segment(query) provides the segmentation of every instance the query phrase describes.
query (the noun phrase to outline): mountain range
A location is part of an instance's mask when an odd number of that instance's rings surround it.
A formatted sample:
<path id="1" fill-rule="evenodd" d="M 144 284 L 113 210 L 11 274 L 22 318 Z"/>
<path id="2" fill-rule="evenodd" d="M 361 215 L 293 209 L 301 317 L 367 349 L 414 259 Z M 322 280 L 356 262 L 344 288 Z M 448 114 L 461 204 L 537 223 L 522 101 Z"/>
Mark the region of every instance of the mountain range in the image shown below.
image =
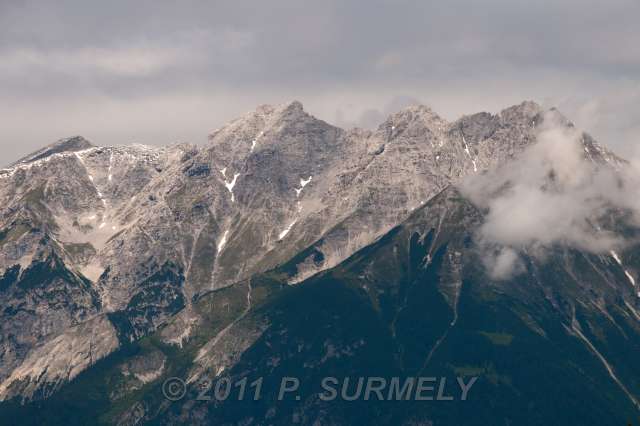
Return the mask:
<path id="1" fill-rule="evenodd" d="M 519 244 L 513 271 L 497 275 L 487 253 L 497 252 L 497 263 L 505 260 L 495 242 L 480 238 L 493 210 L 469 190 L 508 166 L 517 168 L 551 125 L 575 133 L 583 162 L 614 177 L 623 176 L 631 165 L 577 129 L 557 111 L 527 101 L 494 114 L 478 113 L 449 122 L 424 105 L 410 107 L 390 116 L 375 130 L 341 129 L 309 115 L 298 101 L 276 106 L 264 105 L 214 131 L 204 145 L 96 147 L 80 136 L 60 140 L 0 170 L 0 417 L 9 424 L 389 424 L 398 425 L 627 424 L 640 418 L 640 300 L 636 285 L 640 256 L 634 212 L 625 203 L 607 204 L 586 219 L 598 242 L 613 234 L 624 236 L 624 243 L 595 248 L 566 237 L 545 246 Z M 323 377 L 419 377 L 479 377 L 466 401 L 324 401 L 317 397 Z M 205 378 L 239 380 L 264 376 L 263 399 L 201 400 L 196 384 Z M 301 399 L 277 400 L 280 377 L 300 378 Z M 169 377 L 181 377 L 189 392 L 176 402 L 163 396 L 163 385 Z M 551 190 L 561 179 L 556 170 L 546 176 Z M 492 190 L 487 199 L 509 191 L 509 182 Z M 505 222 L 518 220 L 507 212 Z"/>

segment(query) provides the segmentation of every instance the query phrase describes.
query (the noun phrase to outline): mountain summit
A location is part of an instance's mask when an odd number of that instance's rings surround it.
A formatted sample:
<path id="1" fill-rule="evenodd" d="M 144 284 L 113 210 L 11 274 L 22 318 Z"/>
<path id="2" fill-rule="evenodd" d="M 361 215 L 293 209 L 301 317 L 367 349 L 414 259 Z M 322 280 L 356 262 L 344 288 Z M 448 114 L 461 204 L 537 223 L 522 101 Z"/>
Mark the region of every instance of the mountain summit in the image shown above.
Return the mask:
<path id="1" fill-rule="evenodd" d="M 54 154 L 66 152 L 72 152 L 79 151 L 93 147 L 93 145 L 87 140 L 80 136 L 75 136 L 59 140 L 33 153 L 26 156 L 11 164 L 10 168 L 19 164 L 25 164 L 46 158 Z"/>

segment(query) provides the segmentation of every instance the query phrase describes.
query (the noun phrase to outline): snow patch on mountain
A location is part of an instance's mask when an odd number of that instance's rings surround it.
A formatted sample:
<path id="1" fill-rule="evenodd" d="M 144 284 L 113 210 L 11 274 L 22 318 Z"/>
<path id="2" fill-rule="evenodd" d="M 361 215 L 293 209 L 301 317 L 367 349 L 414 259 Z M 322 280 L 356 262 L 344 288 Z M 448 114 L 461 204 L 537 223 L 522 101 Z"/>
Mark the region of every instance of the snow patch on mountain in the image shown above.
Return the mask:
<path id="1" fill-rule="evenodd" d="M 300 188 L 294 188 L 296 193 L 296 197 L 299 197 L 302 191 L 307 184 L 312 180 L 312 176 L 309 176 L 309 178 L 305 180 L 306 179 L 301 178 L 300 181 Z"/>
<path id="2" fill-rule="evenodd" d="M 229 235 L 229 230 L 226 230 L 224 233 L 217 246 L 217 250 L 219 254 L 220 253 L 224 247 L 227 241 L 228 233 Z"/>
<path id="3" fill-rule="evenodd" d="M 279 233 L 278 240 L 281 240 L 285 238 L 287 234 L 291 231 L 292 227 L 297 223 L 297 219 L 293 221 L 283 230 L 283 231 Z"/>
<path id="4" fill-rule="evenodd" d="M 240 173 L 235 173 L 233 177 L 234 178 L 229 181 L 225 180 L 224 182 L 225 186 L 230 193 L 231 195 L 231 201 L 234 202 L 235 200 L 235 196 L 233 190 L 237 182 L 237 180 L 240 175 Z"/>

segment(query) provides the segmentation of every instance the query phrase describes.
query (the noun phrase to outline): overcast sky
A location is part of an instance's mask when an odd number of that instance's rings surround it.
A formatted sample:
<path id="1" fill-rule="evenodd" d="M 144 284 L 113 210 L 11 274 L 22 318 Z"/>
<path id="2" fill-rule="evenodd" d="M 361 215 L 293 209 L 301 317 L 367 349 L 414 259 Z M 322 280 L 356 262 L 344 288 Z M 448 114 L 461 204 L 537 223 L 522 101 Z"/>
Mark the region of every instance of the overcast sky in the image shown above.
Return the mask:
<path id="1" fill-rule="evenodd" d="M 225 122 L 262 104 L 299 99 L 308 111 L 329 122 L 343 126 L 375 126 L 389 113 L 411 102 L 423 102 L 448 119 L 483 110 L 494 112 L 528 98 L 559 109 L 604 143 L 625 154 L 631 152 L 640 139 L 640 2 L 636 0 L 522 0 L 428 1 L 423 0 L 209 1 L 0 1 L 0 144 L 3 164 L 59 138 L 79 134 L 98 144 L 204 142 L 208 133 Z"/>

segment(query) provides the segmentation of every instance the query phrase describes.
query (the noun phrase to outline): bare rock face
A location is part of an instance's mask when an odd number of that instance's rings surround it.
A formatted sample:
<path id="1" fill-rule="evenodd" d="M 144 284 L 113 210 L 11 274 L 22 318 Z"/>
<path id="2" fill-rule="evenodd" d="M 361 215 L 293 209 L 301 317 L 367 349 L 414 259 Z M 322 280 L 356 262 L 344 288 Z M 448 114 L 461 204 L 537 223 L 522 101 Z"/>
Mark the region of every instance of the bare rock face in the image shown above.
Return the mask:
<path id="1" fill-rule="evenodd" d="M 110 353 L 118 347 L 118 341 L 116 331 L 111 323 L 103 316 L 98 316 L 71 328 L 61 334 L 32 350 L 23 362 L 13 370 L 10 376 L 0 384 L 0 398 L 4 400 L 16 396 L 20 396 L 25 399 L 40 398 L 49 396 L 65 383 L 73 379 L 82 371 Z"/>
<path id="2" fill-rule="evenodd" d="M 45 237 L 41 237 L 35 251 L 29 257 L 31 263 L 24 267 L 18 264 L 6 270 L 0 281 L 0 301 L 3 305 L 0 342 L 0 380 L 4 380 L 18 367 L 35 347 L 54 338 L 69 328 L 80 325 L 99 313 L 101 309 L 99 297 L 88 280 L 70 271 L 65 267 L 62 259 L 46 244 L 51 244 Z M 25 240 L 32 237 L 25 235 Z"/>
<path id="3" fill-rule="evenodd" d="M 80 137 L 61 140 L 0 171 L 0 324 L 0 397 L 42 398 L 125 342 L 132 342 L 154 331 L 179 312 L 181 326 L 164 332 L 166 341 L 179 347 L 190 338 L 190 328 L 202 319 L 191 304 L 201 298 L 289 261 L 287 281 L 292 285 L 337 264 L 390 230 L 448 185 L 509 160 L 533 143 L 545 112 L 530 101 L 508 108 L 496 115 L 481 112 L 450 123 L 425 106 L 411 107 L 391 116 L 374 131 L 339 129 L 306 113 L 299 101 L 279 106 L 263 106 L 211 133 L 207 145 L 96 147 Z M 211 352 L 200 357 L 207 366 L 232 364 L 239 354 L 229 355 L 223 363 L 213 356 L 228 345 L 243 346 L 232 334 L 211 345 Z M 618 161 L 585 134 L 584 147 L 599 161 Z"/>
<path id="4" fill-rule="evenodd" d="M 496 116 L 484 113 L 466 117 L 449 124 L 425 106 L 412 107 L 393 115 L 373 133 L 359 136 L 366 150 L 356 156 L 352 168 L 339 167 L 329 179 L 331 185 L 321 197 L 323 208 L 319 209 L 315 218 L 316 226 L 322 226 L 321 237 L 308 258 L 303 261 L 291 282 L 297 282 L 318 271 L 335 265 L 359 248 L 374 240 L 406 217 L 411 211 L 425 203 L 442 189 L 466 176 L 486 170 L 512 158 L 535 140 L 536 124 L 542 121 L 542 109 L 529 102 L 506 110 Z M 305 248 L 313 241 L 307 241 L 298 248 Z M 303 226 L 306 231 L 315 226 Z"/>

